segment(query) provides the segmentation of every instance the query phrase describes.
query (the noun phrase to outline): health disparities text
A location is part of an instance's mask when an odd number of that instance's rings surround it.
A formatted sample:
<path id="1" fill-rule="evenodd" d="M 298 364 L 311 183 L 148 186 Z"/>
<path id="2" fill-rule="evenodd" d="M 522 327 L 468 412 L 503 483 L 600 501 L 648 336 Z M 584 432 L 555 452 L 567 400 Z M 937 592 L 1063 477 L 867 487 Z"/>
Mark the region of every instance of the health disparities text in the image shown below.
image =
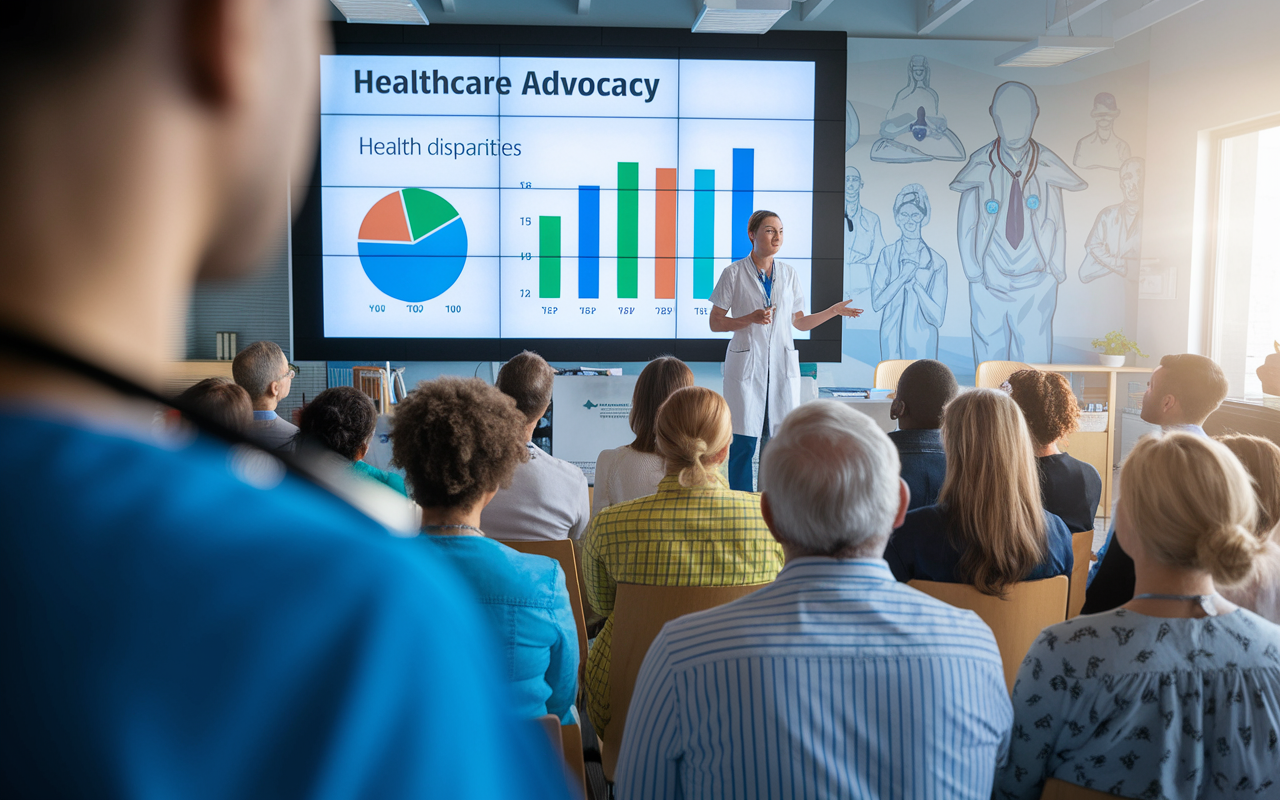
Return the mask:
<path id="1" fill-rule="evenodd" d="M 365 70 L 363 75 L 359 69 L 354 71 L 354 93 L 408 94 L 509 95 L 512 90 L 512 80 L 506 76 L 447 76 L 434 69 L 429 74 L 424 70 L 410 72 L 406 75 L 375 75 L 372 70 Z M 540 79 L 535 71 L 527 71 L 521 91 L 521 95 L 558 96 L 645 97 L 644 103 L 651 103 L 656 96 L 660 79 L 609 77 L 565 77 L 556 70 Z"/>
<path id="2" fill-rule="evenodd" d="M 437 136 L 433 141 L 426 143 L 425 150 L 426 155 L 452 158 L 486 156 L 521 156 L 521 143 L 502 142 L 492 139 L 476 142 L 446 141 Z M 373 138 L 359 137 L 359 155 L 400 156 L 421 156 L 424 152 L 423 143 L 412 137 L 380 141 Z"/>

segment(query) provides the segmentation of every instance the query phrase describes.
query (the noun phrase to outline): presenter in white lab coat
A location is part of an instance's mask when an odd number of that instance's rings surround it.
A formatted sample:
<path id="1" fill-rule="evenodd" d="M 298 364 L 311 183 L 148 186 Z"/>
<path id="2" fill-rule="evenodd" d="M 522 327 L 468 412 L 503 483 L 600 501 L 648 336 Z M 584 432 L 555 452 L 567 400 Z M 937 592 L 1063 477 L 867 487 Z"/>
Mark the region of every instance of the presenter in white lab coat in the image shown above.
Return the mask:
<path id="1" fill-rule="evenodd" d="M 807 331 L 837 316 L 857 317 L 863 309 L 848 308 L 849 300 L 837 303 L 823 311 L 806 316 L 804 291 L 792 266 L 775 258 L 783 243 L 783 223 L 776 213 L 758 209 L 748 220 L 748 234 L 753 248 L 748 257 L 735 262 L 724 269 L 711 296 L 710 328 L 714 332 L 734 332 L 726 353 L 724 372 L 724 396 L 732 413 L 733 437 L 728 460 L 729 483 L 734 490 L 754 491 L 752 464 L 758 438 L 768 438 L 790 411 L 799 405 L 800 376 L 798 355 L 793 341 L 792 328 Z"/>

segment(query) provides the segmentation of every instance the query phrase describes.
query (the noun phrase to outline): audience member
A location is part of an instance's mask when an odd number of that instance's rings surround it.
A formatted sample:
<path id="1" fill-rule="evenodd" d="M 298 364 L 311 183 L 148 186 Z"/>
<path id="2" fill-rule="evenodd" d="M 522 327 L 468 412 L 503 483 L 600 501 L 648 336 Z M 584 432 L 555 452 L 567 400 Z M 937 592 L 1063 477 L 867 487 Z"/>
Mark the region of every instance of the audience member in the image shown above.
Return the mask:
<path id="1" fill-rule="evenodd" d="M 249 435 L 267 449 L 280 450 L 291 446 L 299 427 L 277 415 L 278 404 L 288 396 L 295 373 L 280 347 L 272 341 L 257 341 L 247 346 L 235 357 L 232 367 L 235 381 L 247 391 L 253 405 L 253 421 L 249 429 Z"/>
<path id="2" fill-rule="evenodd" d="M 665 464 L 657 451 L 654 430 L 658 409 L 671 393 L 677 389 L 694 385 L 694 374 L 682 360 L 665 355 L 650 361 L 641 372 L 634 388 L 629 420 L 635 439 L 629 445 L 602 451 L 597 458 L 591 512 L 593 517 L 608 506 L 653 494 L 666 473 Z"/>
<path id="3" fill-rule="evenodd" d="M 722 471 L 732 437 L 731 413 L 722 395 L 703 387 L 687 387 L 674 391 L 659 409 L 655 427 L 656 444 L 668 472 L 653 495 L 615 505 L 603 510 L 592 522 L 584 541 L 584 566 L 587 595 L 592 609 L 609 617 L 589 652 L 586 673 L 588 709 L 592 725 L 603 735 L 610 721 L 609 672 L 615 592 L 619 582 L 653 585 L 700 586 L 745 585 L 770 582 L 782 566 L 782 552 L 764 524 L 757 494 L 730 490 Z"/>
<path id="4" fill-rule="evenodd" d="M 1246 579 L 1263 545 L 1254 534 L 1256 507 L 1246 471 L 1226 447 L 1201 436 L 1178 432 L 1142 438 L 1123 466 L 1116 532 L 1135 565 L 1137 595 L 1116 610 L 1075 618 L 1046 628 L 1023 661 L 1012 695 L 1015 714 L 1010 758 L 997 778 L 996 798 L 1040 798 L 1043 782 L 1050 777 L 1124 797 L 1214 797 L 1274 795 L 1280 717 L 1280 627 L 1219 597 L 1215 588 Z"/>
<path id="5" fill-rule="evenodd" d="M 669 622 L 653 643 L 640 671 L 620 753 L 616 785 L 619 798 L 790 797 L 906 797 L 989 798 L 996 766 L 1007 748 L 1012 714 L 999 651 L 990 630 L 975 614 L 949 606 L 895 581 L 881 555 L 888 535 L 906 514 L 908 499 L 892 443 L 867 416 L 833 401 L 818 401 L 791 412 L 763 455 L 761 508 L 770 531 L 786 552 L 786 565 L 773 583 L 731 604 Z"/>
<path id="6" fill-rule="evenodd" d="M 241 276 L 279 231 L 282 192 L 291 173 L 302 184 L 313 159 L 317 75 L 327 27 L 313 2 L 70 0 L 26 5 L 0 29 L 0 237 L 7 251 L 0 277 L 0 431 L 9 455 L 0 471 L 6 534 L 0 538 L 0 642 L 0 797 L 225 798 L 428 796 L 456 798 L 561 797 L 567 790 L 544 738 L 515 718 L 479 608 L 450 566 L 417 544 L 395 537 L 352 505 L 258 453 L 201 435 L 173 437 L 152 424 L 168 361 L 182 344 L 181 318 L 196 280 Z"/>
<path id="7" fill-rule="evenodd" d="M 1061 373 L 1031 369 L 1014 372 L 1006 382 L 1011 396 L 1021 409 L 1035 448 L 1042 499 L 1045 510 L 1060 517 L 1072 533 L 1093 531 L 1102 491 L 1101 477 L 1093 466 L 1060 451 L 1057 443 L 1078 428 L 1080 411 L 1069 381 Z"/>
<path id="8" fill-rule="evenodd" d="M 253 422 L 252 405 L 247 392 L 237 384 L 225 377 L 209 377 L 201 380 L 179 394 L 175 399 L 175 405 L 182 411 L 194 413 L 213 421 L 230 431 L 245 432 Z"/>
<path id="9" fill-rule="evenodd" d="M 517 408 L 525 415 L 526 425 L 522 435 L 528 455 L 527 462 L 518 466 L 509 486 L 500 490 L 483 512 L 482 527 L 497 539 L 515 541 L 580 539 L 590 520 L 590 497 L 586 478 L 582 470 L 566 461 L 553 457 L 532 443 L 533 433 L 550 406 L 555 371 L 540 355 L 525 350 L 507 362 L 500 370 L 496 380 L 497 388 L 515 400 Z"/>
<path id="10" fill-rule="evenodd" d="M 420 385 L 399 404 L 393 423 L 392 449 L 394 462 L 405 469 L 408 482 L 422 511 L 424 538 L 453 564 L 478 596 L 503 647 L 508 676 L 514 688 L 517 713 L 530 719 L 550 713 L 568 722 L 576 694 L 579 656 L 577 632 L 564 574 L 558 562 L 547 557 L 520 553 L 486 536 L 481 527 L 481 511 L 528 457 L 522 436 L 528 422 L 509 397 L 480 380 L 443 377 Z"/>
<path id="11" fill-rule="evenodd" d="M 977 388 L 960 394 L 945 407 L 942 435 L 947 454 L 947 471 L 937 504 L 909 512 L 902 526 L 890 538 L 884 555 L 896 577 L 903 582 L 913 579 L 971 584 L 984 594 L 1002 596 L 1013 583 L 1071 574 L 1073 565 L 1072 536 L 1061 519 L 1043 509 L 1030 436 L 1018 405 L 1003 391 Z"/>
<path id="12" fill-rule="evenodd" d="M 355 387 L 339 386 L 324 390 L 302 409 L 300 420 L 300 442 L 314 442 L 350 462 L 353 472 L 359 477 L 383 484 L 403 495 L 407 495 L 404 479 L 398 474 L 379 469 L 363 461 L 375 431 L 377 422 L 377 409 L 372 399 Z"/>
<path id="13" fill-rule="evenodd" d="M 1273 622 L 1280 623 L 1280 543 L 1276 542 L 1280 534 L 1280 446 L 1269 440 L 1258 436 L 1230 435 L 1217 439 L 1235 455 L 1250 475 L 1258 507 L 1258 518 L 1253 532 L 1264 545 L 1250 576 L 1239 585 L 1220 587 L 1222 595 L 1231 602 L 1248 609 Z"/>
<path id="14" fill-rule="evenodd" d="M 960 391 L 952 371 L 940 361 L 923 359 L 911 363 L 901 375 L 890 411 L 890 416 L 898 421 L 898 430 L 888 433 L 897 448 L 901 464 L 901 476 L 910 490 L 910 510 L 935 504 L 946 474 L 946 458 L 940 431 L 943 407 Z"/>
<path id="15" fill-rule="evenodd" d="M 1149 423 L 1161 425 L 1165 432 L 1181 431 L 1204 436 L 1203 424 L 1224 400 L 1228 391 L 1228 383 L 1222 369 L 1208 357 L 1192 354 L 1165 355 L 1150 377 L 1142 402 L 1141 419 Z M 1134 569 L 1132 560 L 1114 536 L 1114 517 L 1107 538 L 1097 554 L 1098 563 L 1090 577 L 1082 613 L 1091 614 L 1116 608 L 1129 600 L 1134 592 Z"/>

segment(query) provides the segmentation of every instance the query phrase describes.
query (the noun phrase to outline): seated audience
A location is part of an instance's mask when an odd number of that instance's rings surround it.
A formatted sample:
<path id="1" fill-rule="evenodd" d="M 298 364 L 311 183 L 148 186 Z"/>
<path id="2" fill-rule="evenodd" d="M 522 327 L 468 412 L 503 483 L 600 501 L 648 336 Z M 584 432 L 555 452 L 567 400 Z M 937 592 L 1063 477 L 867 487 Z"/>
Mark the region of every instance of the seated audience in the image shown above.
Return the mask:
<path id="1" fill-rule="evenodd" d="M 528 455 L 527 462 L 518 465 L 509 486 L 502 489 L 484 510 L 482 521 L 484 529 L 496 539 L 518 541 L 580 539 L 590 520 L 590 501 L 587 480 L 582 470 L 566 461 L 553 457 L 532 443 L 533 433 L 550 406 L 555 370 L 537 353 L 524 351 L 507 362 L 500 370 L 495 384 L 498 389 L 514 399 L 520 412 L 525 415 L 526 423 L 522 436 Z"/>
<path id="2" fill-rule="evenodd" d="M 280 347 L 272 341 L 259 341 L 246 346 L 235 358 L 232 366 L 235 382 L 248 391 L 253 407 L 253 421 L 247 433 L 265 448 L 272 451 L 292 447 L 292 441 L 298 430 L 297 426 L 279 416 L 276 412 L 279 403 L 288 396 L 295 373 Z"/>
<path id="3" fill-rule="evenodd" d="M 952 371 L 940 361 L 924 359 L 910 364 L 901 375 L 890 411 L 890 416 L 898 422 L 898 429 L 888 434 L 898 450 L 901 466 L 901 476 L 910 490 L 910 510 L 935 504 L 945 477 L 946 461 L 940 430 L 943 407 L 960 391 Z"/>
<path id="4" fill-rule="evenodd" d="M 802 405 L 788 416 L 763 455 L 761 508 L 769 529 L 785 551 L 786 564 L 773 583 L 731 604 L 669 622 L 653 642 L 640 670 L 619 757 L 616 787 L 619 798 L 785 797 L 798 798 L 888 797 L 989 798 L 996 768 L 1007 747 L 1012 714 L 999 651 L 990 630 L 975 614 L 949 606 L 895 581 L 881 555 L 888 535 L 907 513 L 907 497 L 892 443 L 867 416 L 830 400 Z"/>
<path id="5" fill-rule="evenodd" d="M 1128 456 L 1122 471 L 1116 535 L 1134 562 L 1137 595 L 1116 610 L 1075 618 L 1046 628 L 1023 661 L 1012 695 L 1015 714 L 1010 755 L 996 780 L 996 798 L 1039 798 L 1044 780 L 1052 778 L 1128 798 L 1274 796 L 1280 719 L 1280 627 L 1224 599 L 1215 590 L 1245 580 L 1263 546 L 1254 533 L 1257 511 L 1247 472 L 1226 447 L 1207 438 L 1180 432 L 1143 437 Z"/>
<path id="6" fill-rule="evenodd" d="M 1250 475 L 1258 507 L 1258 518 L 1253 532 L 1264 545 L 1250 576 L 1238 585 L 1220 588 L 1223 596 L 1235 604 L 1248 609 L 1273 622 L 1280 623 L 1280 543 L 1276 542 L 1280 534 L 1280 446 L 1269 440 L 1258 436 L 1230 435 L 1217 439 L 1237 457 Z"/>
<path id="7" fill-rule="evenodd" d="M 386 485 L 403 495 L 407 494 L 404 479 L 398 474 L 379 469 L 362 461 L 367 452 L 377 425 L 377 410 L 372 399 L 356 388 L 349 386 L 339 386 L 324 390 L 303 408 L 300 419 L 300 442 L 313 442 L 335 453 L 351 463 L 353 472 L 360 477 Z"/>
<path id="8" fill-rule="evenodd" d="M 782 566 L 782 552 L 764 524 L 757 494 L 731 490 L 722 472 L 732 437 L 730 411 L 722 395 L 704 387 L 688 387 L 676 390 L 660 407 L 655 426 L 657 448 L 667 468 L 656 494 L 611 506 L 595 517 L 584 540 L 584 567 L 587 596 L 592 609 L 609 617 L 590 650 L 586 671 L 588 710 L 593 725 L 602 736 L 610 721 L 609 673 L 614 601 L 618 582 L 652 585 L 693 586 L 749 585 L 771 581 Z"/>
<path id="9" fill-rule="evenodd" d="M 252 405 L 247 392 L 239 385 L 224 377 L 211 377 L 201 380 L 175 397 L 175 405 L 184 412 L 195 413 L 220 425 L 230 431 L 245 432 L 253 422 Z"/>
<path id="10" fill-rule="evenodd" d="M 597 458 L 591 513 L 593 517 L 608 506 L 653 494 L 666 473 L 665 465 L 656 448 L 654 429 L 658 409 L 671 393 L 677 389 L 694 385 L 694 374 L 682 360 L 665 355 L 650 361 L 641 372 L 634 388 L 629 420 L 635 439 L 629 445 L 602 451 Z"/>
<path id="11" fill-rule="evenodd" d="M 897 579 L 905 582 L 913 579 L 970 584 L 985 594 L 1002 596 L 1013 583 L 1071 574 L 1073 565 L 1072 536 L 1061 519 L 1043 509 L 1030 437 L 1018 406 L 1006 393 L 991 389 L 977 389 L 959 394 L 945 409 L 941 431 L 947 454 L 947 474 L 936 505 L 910 511 L 902 525 L 890 538 L 884 555 Z"/>
<path id="12" fill-rule="evenodd" d="M 1093 531 L 1102 491 L 1101 477 L 1093 466 L 1060 451 L 1057 442 L 1078 428 L 1080 411 L 1069 381 L 1061 373 L 1026 369 L 1013 373 L 1007 383 L 1010 394 L 1022 411 L 1035 448 L 1042 499 L 1045 510 L 1060 517 L 1072 533 Z"/>
<path id="13" fill-rule="evenodd" d="M 514 690 L 517 713 L 532 719 L 550 713 L 568 722 L 576 694 L 579 653 L 577 633 L 564 574 L 558 562 L 548 557 L 520 553 L 486 536 L 481 527 L 481 511 L 527 458 L 523 437 L 527 421 L 509 397 L 480 380 L 445 377 L 421 384 L 399 404 L 393 423 L 392 449 L 394 463 L 404 469 L 416 502 L 422 507 L 423 540 L 455 567 L 479 599 L 502 646 L 508 675 Z"/>
<path id="14" fill-rule="evenodd" d="M 1142 401 L 1141 420 L 1162 426 L 1164 431 L 1183 431 L 1204 437 L 1203 424 L 1225 399 L 1229 386 L 1222 369 L 1208 357 L 1192 354 L 1165 355 L 1151 375 Z M 1098 562 L 1090 577 L 1082 613 L 1091 614 L 1116 608 L 1132 598 L 1134 589 L 1134 572 L 1132 560 L 1115 538 L 1114 516 L 1106 541 L 1097 553 Z"/>

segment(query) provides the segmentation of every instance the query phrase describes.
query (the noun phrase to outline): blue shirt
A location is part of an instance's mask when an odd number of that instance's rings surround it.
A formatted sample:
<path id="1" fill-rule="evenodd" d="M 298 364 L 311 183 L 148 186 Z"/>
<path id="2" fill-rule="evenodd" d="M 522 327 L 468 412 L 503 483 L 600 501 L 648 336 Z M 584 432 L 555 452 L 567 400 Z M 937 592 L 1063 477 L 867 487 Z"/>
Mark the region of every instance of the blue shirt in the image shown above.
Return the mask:
<path id="1" fill-rule="evenodd" d="M 551 713 L 568 722 L 577 691 L 579 652 L 577 632 L 564 574 L 558 562 L 545 556 L 520 553 L 497 541 L 479 536 L 427 535 L 419 538 L 429 543 L 456 568 L 477 595 L 502 646 L 507 676 L 514 688 L 516 713 L 527 720 Z"/>
<path id="2" fill-rule="evenodd" d="M 11 409 L 0 415 L 0 438 L 7 448 L 0 474 L 6 525 L 0 540 L 0 643 L 0 796 L 109 798 L 454 797 L 480 798 L 560 796 L 564 785 L 545 741 L 516 722 L 479 609 L 452 569 L 411 542 L 398 539 L 338 499 L 256 457 L 205 439 L 177 441 L 107 432 L 47 420 Z M 492 752 L 503 753 L 503 769 L 492 769 Z M 467 720 L 467 736 L 458 736 L 458 720 Z"/>
<path id="3" fill-rule="evenodd" d="M 620 752 L 616 784 L 619 800 L 638 798 L 989 798 L 996 767 L 1007 749 L 1012 712 L 999 651 L 989 628 L 974 614 L 943 603 L 895 581 L 883 560 L 802 558 L 789 561 L 774 582 L 735 602 L 669 622 L 654 641 L 640 669 Z"/>
<path id="4" fill-rule="evenodd" d="M 278 414 L 273 410 L 253 410 L 252 412 L 254 421 L 270 421 L 278 418 Z"/>
<path id="5" fill-rule="evenodd" d="M 915 579 L 949 583 L 970 583 L 969 577 L 958 574 L 957 569 L 963 552 L 954 545 L 948 531 L 950 522 L 945 506 L 934 505 L 909 512 L 903 525 L 892 534 L 886 547 L 885 558 L 897 579 L 904 582 Z M 1021 580 L 1038 580 L 1062 575 L 1071 576 L 1074 560 L 1071 534 L 1060 518 L 1044 511 L 1048 548 L 1045 560 Z"/>
<path id="6" fill-rule="evenodd" d="M 935 504 L 946 475 L 946 457 L 939 429 L 894 430 L 888 434 L 898 450 L 901 464 L 901 476 L 910 490 L 909 510 Z"/>

